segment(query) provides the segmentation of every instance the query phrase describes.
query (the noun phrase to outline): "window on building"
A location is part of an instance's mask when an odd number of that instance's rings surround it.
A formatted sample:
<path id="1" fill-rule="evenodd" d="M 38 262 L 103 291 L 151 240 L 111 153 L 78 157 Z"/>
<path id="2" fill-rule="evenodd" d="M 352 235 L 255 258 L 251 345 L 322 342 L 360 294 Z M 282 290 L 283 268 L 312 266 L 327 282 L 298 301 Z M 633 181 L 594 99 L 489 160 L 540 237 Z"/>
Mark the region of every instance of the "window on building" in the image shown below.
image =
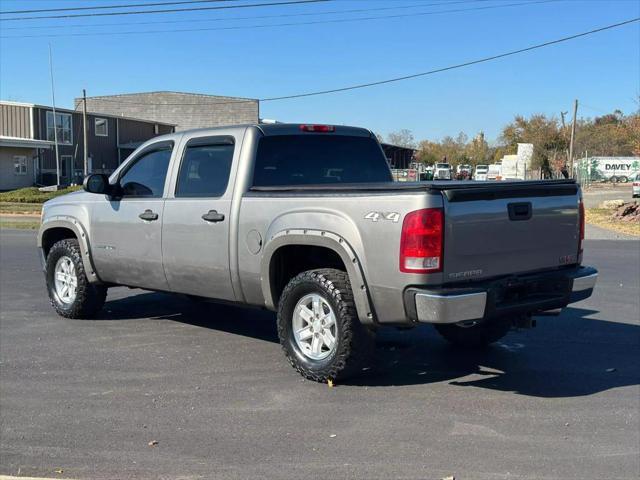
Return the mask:
<path id="1" fill-rule="evenodd" d="M 180 170 L 176 192 L 176 197 L 218 197 L 224 194 L 227 187 L 234 149 L 234 144 L 225 144 L 201 145 L 187 146 Z"/>
<path id="2" fill-rule="evenodd" d="M 14 156 L 14 174 L 17 175 L 26 175 L 27 173 L 27 160 L 26 156 Z"/>
<path id="3" fill-rule="evenodd" d="M 103 118 L 95 118 L 94 125 L 94 129 L 96 137 L 97 136 L 108 136 L 108 124 L 107 119 Z"/>
<path id="4" fill-rule="evenodd" d="M 47 140 L 51 141 L 55 141 L 56 130 L 57 132 L 57 142 L 60 144 L 72 144 L 72 114 L 56 112 L 55 117 L 55 128 L 54 125 L 54 115 L 52 111 L 47 111 L 46 120 Z"/>

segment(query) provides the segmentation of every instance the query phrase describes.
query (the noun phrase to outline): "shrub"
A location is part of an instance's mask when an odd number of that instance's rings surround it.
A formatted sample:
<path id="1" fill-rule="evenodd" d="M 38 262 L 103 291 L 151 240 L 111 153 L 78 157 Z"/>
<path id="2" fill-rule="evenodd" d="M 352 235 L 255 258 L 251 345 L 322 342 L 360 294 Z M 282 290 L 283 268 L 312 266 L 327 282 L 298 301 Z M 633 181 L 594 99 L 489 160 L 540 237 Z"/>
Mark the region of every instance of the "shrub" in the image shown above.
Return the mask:
<path id="1" fill-rule="evenodd" d="M 35 187 L 24 188 L 0 193 L 0 202 L 36 203 L 43 203 L 55 197 L 69 193 L 81 189 L 81 186 L 75 186 L 55 191 L 49 191 L 43 192 Z"/>

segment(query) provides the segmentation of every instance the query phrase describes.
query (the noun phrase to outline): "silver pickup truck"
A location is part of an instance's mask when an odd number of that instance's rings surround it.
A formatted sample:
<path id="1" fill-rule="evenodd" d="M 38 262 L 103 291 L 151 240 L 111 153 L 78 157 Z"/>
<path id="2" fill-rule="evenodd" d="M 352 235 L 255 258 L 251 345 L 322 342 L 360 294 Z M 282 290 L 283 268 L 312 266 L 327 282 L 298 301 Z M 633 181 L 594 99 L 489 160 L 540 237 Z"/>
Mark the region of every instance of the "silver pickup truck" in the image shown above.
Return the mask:
<path id="1" fill-rule="evenodd" d="M 377 138 L 367 129 L 340 126 L 272 124 L 185 131 L 152 139 L 137 149 L 110 177 L 96 173 L 85 178 L 84 190 L 45 203 L 38 241 L 51 303 L 60 315 L 72 318 L 91 317 L 103 307 L 109 287 L 119 285 L 183 294 L 194 298 L 233 302 L 277 311 L 277 328 L 282 346 L 291 364 L 305 377 L 318 381 L 337 380 L 359 372 L 373 354 L 375 331 L 384 326 L 408 327 L 430 322 L 449 342 L 474 348 L 502 338 L 512 326 L 531 326 L 533 314 L 548 313 L 590 296 L 596 282 L 597 270 L 581 265 L 584 218 L 580 190 L 573 181 L 459 182 L 394 183 Z"/>

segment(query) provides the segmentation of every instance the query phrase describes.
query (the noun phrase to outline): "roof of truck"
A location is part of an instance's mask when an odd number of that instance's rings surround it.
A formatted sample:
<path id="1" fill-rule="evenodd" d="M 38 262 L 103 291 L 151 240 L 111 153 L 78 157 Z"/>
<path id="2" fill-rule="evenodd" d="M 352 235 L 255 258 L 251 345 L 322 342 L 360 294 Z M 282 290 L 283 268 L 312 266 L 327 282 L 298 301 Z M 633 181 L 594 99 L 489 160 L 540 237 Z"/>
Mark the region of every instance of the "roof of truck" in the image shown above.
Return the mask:
<path id="1" fill-rule="evenodd" d="M 217 135 L 223 132 L 254 127 L 260 130 L 265 136 L 276 135 L 311 134 L 328 135 L 346 135 L 368 137 L 374 135 L 371 131 L 365 128 L 341 125 L 325 125 L 333 129 L 329 132 L 305 132 L 300 129 L 304 126 L 316 126 L 322 124 L 302 123 L 281 123 L 271 124 L 256 123 L 252 124 L 243 124 L 183 130 L 162 136 L 167 139 L 178 137 L 187 134 L 192 135 L 196 133 L 205 136 L 209 133 L 212 135 Z M 161 137 L 155 137 L 156 140 Z"/>

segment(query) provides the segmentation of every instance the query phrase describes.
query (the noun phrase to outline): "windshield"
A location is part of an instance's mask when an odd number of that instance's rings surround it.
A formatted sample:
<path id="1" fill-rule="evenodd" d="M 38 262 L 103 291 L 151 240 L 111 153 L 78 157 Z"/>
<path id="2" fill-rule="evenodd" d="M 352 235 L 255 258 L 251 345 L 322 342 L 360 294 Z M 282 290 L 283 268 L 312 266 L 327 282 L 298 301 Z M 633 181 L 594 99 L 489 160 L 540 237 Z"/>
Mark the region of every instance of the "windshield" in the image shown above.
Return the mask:
<path id="1" fill-rule="evenodd" d="M 262 137 L 259 141 L 254 172 L 253 186 L 272 186 L 350 183 L 368 183 L 389 182 L 393 180 L 387 161 L 378 143 L 374 138 L 337 135 L 306 135 L 282 135 Z"/>
<path id="2" fill-rule="evenodd" d="M 449 164 L 444 163 L 440 163 L 436 165 L 436 168 L 441 169 L 448 169 L 450 168 Z"/>
<path id="3" fill-rule="evenodd" d="M 478 165 L 476 168 L 476 170 L 477 172 L 486 171 L 488 170 L 488 166 L 486 165 Z"/>

